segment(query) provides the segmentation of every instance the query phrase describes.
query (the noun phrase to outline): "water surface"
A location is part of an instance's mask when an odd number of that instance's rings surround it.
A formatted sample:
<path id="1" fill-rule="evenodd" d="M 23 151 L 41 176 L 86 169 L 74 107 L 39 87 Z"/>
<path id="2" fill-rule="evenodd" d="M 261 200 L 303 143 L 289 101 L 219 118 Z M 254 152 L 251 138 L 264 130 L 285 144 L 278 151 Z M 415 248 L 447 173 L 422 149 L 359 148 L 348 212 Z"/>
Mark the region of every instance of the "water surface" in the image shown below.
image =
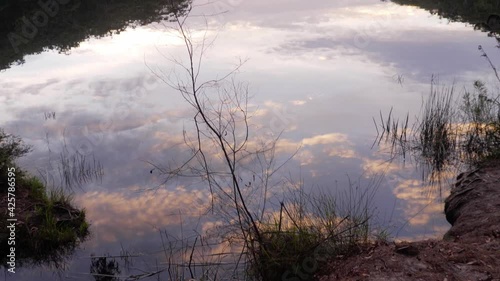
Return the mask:
<path id="1" fill-rule="evenodd" d="M 417 116 L 423 98 L 429 93 L 431 79 L 438 79 L 442 83 L 471 87 L 473 80 L 479 78 L 492 84 L 496 78 L 477 48 L 481 44 L 493 61 L 499 61 L 496 40 L 464 23 L 449 21 L 420 8 L 370 0 L 348 1 L 223 1 L 195 7 L 188 22 L 196 40 L 204 34 L 215 42 L 204 57 L 200 79 L 212 79 L 232 70 L 241 59 L 246 60 L 235 79 L 248 83 L 250 96 L 249 108 L 254 114 L 251 127 L 254 135 L 275 136 L 282 132 L 277 148 L 277 159 L 280 163 L 300 148 L 295 156 L 276 176 L 276 182 L 287 180 L 303 181 L 306 191 L 313 192 L 319 188 L 345 190 L 349 179 L 360 180 L 363 187 L 377 174 L 385 174 L 374 199 L 375 222 L 389 230 L 397 239 L 414 239 L 440 237 L 448 228 L 437 192 L 429 195 L 427 183 L 421 181 L 421 174 L 408 163 L 388 162 L 388 154 L 372 146 L 376 133 L 372 118 L 395 107 L 396 114 Z M 58 180 L 58 156 L 65 144 L 69 152 L 95 156 L 105 169 L 102 181 L 94 181 L 74 190 L 77 205 L 86 209 L 93 235 L 67 262 L 66 269 L 56 278 L 80 280 L 94 280 L 89 274 L 90 254 L 119 256 L 125 251 L 138 255 L 130 273 L 155 270 L 156 264 L 165 262 L 162 249 L 160 229 L 179 236 L 194 229 L 205 230 L 217 223 L 207 219 L 197 220 L 209 198 L 206 186 L 180 178 L 162 186 L 164 178 L 148 162 L 164 165 L 181 161 L 187 156 L 183 146 L 183 129 L 192 130 L 193 112 L 179 94 L 153 74 L 168 74 L 175 68 L 170 58 L 186 61 L 184 45 L 174 32 L 158 22 L 123 30 L 118 34 L 85 40 L 65 54 L 50 50 L 24 57 L 25 63 L 11 66 L 0 74 L 0 123 L 7 132 L 17 134 L 34 147 L 34 151 L 20 162 L 23 167 L 54 182 Z M 54 280 L 50 269 L 19 269 L 17 275 L 8 275 L 6 280 Z M 282 195 L 278 188 L 274 196 L 279 200 Z M 56 112 L 55 118 L 46 118 L 49 112 Z"/>

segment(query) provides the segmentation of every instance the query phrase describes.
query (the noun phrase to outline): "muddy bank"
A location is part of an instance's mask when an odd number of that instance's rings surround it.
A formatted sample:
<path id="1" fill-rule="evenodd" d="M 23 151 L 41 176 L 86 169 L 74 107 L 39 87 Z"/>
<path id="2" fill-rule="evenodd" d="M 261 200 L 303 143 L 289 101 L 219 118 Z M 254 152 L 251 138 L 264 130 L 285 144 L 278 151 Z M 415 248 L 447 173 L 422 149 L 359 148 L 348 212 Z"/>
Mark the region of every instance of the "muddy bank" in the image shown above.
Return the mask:
<path id="1" fill-rule="evenodd" d="M 429 240 L 407 243 L 380 243 L 368 246 L 361 250 L 360 254 L 344 259 L 333 260 L 318 279 L 322 281 L 335 280 L 446 280 L 500 280 L 500 161 L 489 161 L 477 170 L 464 173 L 458 176 L 456 182 L 452 187 L 450 196 L 445 201 L 445 214 L 452 227 L 444 236 L 442 240 Z"/>
<path id="2" fill-rule="evenodd" d="M 6 189 L 0 190 L 0 205 L 5 206 L 6 212 L 0 213 L 0 260 L 3 266 L 15 272 L 14 268 L 27 265 L 51 264 L 56 265 L 62 262 L 64 258 L 70 255 L 74 250 L 89 234 L 89 225 L 86 220 L 84 210 L 77 209 L 72 205 L 71 198 L 60 191 L 59 193 L 47 191 L 45 186 L 36 178 L 27 176 L 22 173 L 18 173 L 15 189 L 8 193 Z M 14 202 L 13 207 L 7 208 L 9 202 Z M 12 216 L 16 221 L 7 221 Z M 15 197 L 15 201 L 8 200 Z"/>

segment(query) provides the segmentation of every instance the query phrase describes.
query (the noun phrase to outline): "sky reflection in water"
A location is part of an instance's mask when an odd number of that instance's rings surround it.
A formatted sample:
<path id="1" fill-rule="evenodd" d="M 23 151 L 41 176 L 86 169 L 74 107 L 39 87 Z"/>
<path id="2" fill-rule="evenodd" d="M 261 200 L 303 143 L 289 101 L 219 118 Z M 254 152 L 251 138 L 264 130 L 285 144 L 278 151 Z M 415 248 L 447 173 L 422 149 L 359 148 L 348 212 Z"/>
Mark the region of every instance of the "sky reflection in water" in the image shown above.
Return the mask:
<path id="1" fill-rule="evenodd" d="M 364 178 L 384 171 L 386 175 L 376 195 L 377 221 L 402 239 L 430 238 L 443 234 L 448 228 L 441 205 L 426 193 L 418 171 L 400 163 L 387 163 L 388 155 L 370 148 L 376 134 L 372 119 L 393 106 L 398 114 L 417 115 L 423 97 L 429 92 L 431 75 L 438 75 L 441 83 L 470 86 L 473 79 L 493 80 L 494 76 L 476 48 L 481 44 L 495 62 L 498 58 L 495 41 L 461 23 L 450 23 L 416 8 L 375 1 L 294 1 L 244 1 L 235 6 L 227 5 L 228 13 L 208 18 L 210 38 L 218 37 L 204 60 L 202 79 L 208 79 L 231 70 L 240 58 L 248 58 L 237 78 L 248 83 L 251 96 L 250 109 L 255 113 L 252 122 L 256 134 L 271 135 L 284 131 L 276 149 L 281 162 L 301 147 L 277 178 L 303 179 L 305 188 L 345 188 L 348 178 Z M 26 63 L 1 73 L 0 120 L 7 132 L 18 134 L 35 149 L 20 165 L 36 172 L 58 156 L 64 138 L 71 151 L 93 152 L 104 167 L 105 175 L 101 183 L 90 184 L 75 195 L 76 204 L 87 209 L 93 236 L 70 264 L 70 272 L 88 272 L 88 263 L 79 261 L 90 254 L 119 254 L 121 245 L 133 251 L 152 253 L 160 247 L 158 228 L 178 232 L 181 218 L 188 229 L 197 223 L 197 217 L 208 202 L 208 190 L 180 179 L 152 193 L 145 193 L 140 190 L 157 188 L 163 179 L 145 161 L 165 164 L 184 159 L 182 129 L 190 126 L 193 114 L 179 95 L 154 76 L 149 68 L 169 72 L 173 66 L 162 54 L 185 59 L 181 41 L 159 24 L 129 30 L 105 39 L 91 39 L 83 43 L 68 56 L 50 52 L 26 58 Z M 212 4 L 195 10 L 198 14 L 216 12 L 222 8 Z M 21 271 L 14 280 L 31 280 L 31 271 Z M 44 112 L 57 112 L 56 120 L 43 120 Z M 193 18 L 193 26 L 204 27 L 199 18 Z M 202 230 L 213 223 L 202 222 Z M 400 85 L 397 79 L 401 74 L 404 79 Z"/>

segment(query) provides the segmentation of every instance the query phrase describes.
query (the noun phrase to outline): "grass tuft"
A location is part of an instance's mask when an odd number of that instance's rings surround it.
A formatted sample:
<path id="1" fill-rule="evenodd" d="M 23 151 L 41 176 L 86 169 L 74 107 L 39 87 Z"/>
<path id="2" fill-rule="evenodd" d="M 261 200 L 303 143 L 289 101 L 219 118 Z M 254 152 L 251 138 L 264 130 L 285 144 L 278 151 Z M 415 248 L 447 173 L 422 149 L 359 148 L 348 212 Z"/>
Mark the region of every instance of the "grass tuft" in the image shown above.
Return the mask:
<path id="1" fill-rule="evenodd" d="M 500 110 L 499 95 L 490 93 L 482 81 L 477 80 L 473 84 L 472 91 L 465 89 L 461 95 L 461 100 L 456 98 L 454 87 L 448 88 L 443 88 L 439 91 L 432 85 L 430 94 L 423 106 L 419 117 L 413 126 L 411 137 L 404 136 L 405 141 L 398 141 L 403 139 L 402 131 L 384 136 L 384 140 L 390 144 L 393 157 L 397 155 L 404 155 L 409 151 L 418 164 L 423 164 L 428 172 L 423 176 L 431 182 L 450 167 L 460 167 L 464 165 L 468 168 L 478 166 L 487 161 L 500 158 Z M 389 122 L 382 119 L 379 126 L 385 127 Z M 383 134 L 376 139 L 382 141 Z M 387 119 L 391 120 L 391 113 Z"/>
<path id="2" fill-rule="evenodd" d="M 313 280 L 315 275 L 326 263 L 329 259 L 339 256 L 346 256 L 356 253 L 361 245 L 368 243 L 370 236 L 370 219 L 373 212 L 372 203 L 373 197 L 380 181 L 373 180 L 367 188 L 361 188 L 358 182 L 354 182 L 349 179 L 350 186 L 345 192 L 334 195 L 329 192 L 319 192 L 319 194 L 307 194 L 301 190 L 293 193 L 286 202 L 280 204 L 279 214 L 268 217 L 266 221 L 259 225 L 263 244 L 253 243 L 247 243 L 252 245 L 249 250 L 251 256 L 249 276 L 259 276 L 261 280 L 280 280 L 292 278 L 299 278 L 299 280 Z"/>

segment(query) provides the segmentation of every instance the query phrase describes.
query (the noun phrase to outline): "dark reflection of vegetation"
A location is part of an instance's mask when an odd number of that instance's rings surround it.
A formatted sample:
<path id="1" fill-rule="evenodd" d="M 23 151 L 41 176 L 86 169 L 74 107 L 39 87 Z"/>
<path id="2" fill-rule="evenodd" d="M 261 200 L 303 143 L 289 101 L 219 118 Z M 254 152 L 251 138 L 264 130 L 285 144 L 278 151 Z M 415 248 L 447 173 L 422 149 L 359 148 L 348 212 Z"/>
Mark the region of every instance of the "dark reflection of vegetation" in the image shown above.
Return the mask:
<path id="1" fill-rule="evenodd" d="M 66 145 L 65 145 L 59 156 L 59 162 L 57 168 L 61 178 L 60 186 L 63 186 L 68 189 L 72 189 L 76 187 L 82 188 L 82 185 L 94 181 L 101 181 L 104 174 L 103 167 L 100 161 L 96 160 L 94 153 L 86 155 L 78 151 L 74 153 L 70 153 Z"/>
<path id="2" fill-rule="evenodd" d="M 167 19 L 173 12 L 180 13 L 189 7 L 190 0 L 123 0 L 119 1 L 103 0 L 67 0 L 63 1 L 13 0 L 0 2 L 0 70 L 8 68 L 13 64 L 20 64 L 24 62 L 24 56 L 33 54 L 37 54 L 47 50 L 55 50 L 65 53 L 77 46 L 83 41 L 91 37 L 101 37 L 115 33 L 119 33 L 129 26 L 135 27 Z M 50 8 L 42 8 L 39 2 L 57 3 Z M 58 4 L 60 2 L 67 4 Z"/>
<path id="3" fill-rule="evenodd" d="M 482 82 L 478 80 L 473 83 L 473 91 L 464 90 L 461 101 L 455 99 L 454 88 L 442 88 L 438 91 L 433 87 L 431 93 L 423 107 L 421 114 L 413 127 L 409 128 L 407 122 L 400 122 L 389 114 L 387 118 L 381 118 L 379 125 L 382 129 L 378 139 L 379 143 L 383 141 L 388 142 L 393 156 L 402 156 L 406 159 L 408 154 L 426 168 L 428 177 L 431 181 L 451 167 L 455 168 L 464 165 L 469 168 L 479 165 L 487 159 L 500 157 L 500 110 L 499 95 L 490 93 Z"/>
<path id="4" fill-rule="evenodd" d="M 14 160 L 29 152 L 29 147 L 23 145 L 20 139 L 6 134 L 0 129 L 0 201 L 6 203 L 1 206 L 6 206 L 8 192 L 14 194 L 16 199 L 15 203 L 14 216 L 17 220 L 16 227 L 15 245 L 9 245 L 7 241 L 9 234 L 6 223 L 8 213 L 0 212 L 0 259 L 4 266 L 11 246 L 15 246 L 16 265 L 49 263 L 53 265 L 58 266 L 66 256 L 72 253 L 75 248 L 88 234 L 88 225 L 85 219 L 85 211 L 74 208 L 71 204 L 71 197 L 65 194 L 61 189 L 48 191 L 43 183 L 35 177 L 30 176 L 16 165 Z M 15 190 L 8 190 L 8 182 L 12 182 L 11 178 L 15 178 Z M 7 169 L 15 167 L 15 174 L 9 174 Z"/>
<path id="5" fill-rule="evenodd" d="M 49 160 L 46 166 L 38 170 L 40 176 L 43 180 L 44 184 L 48 186 L 57 186 L 68 190 L 72 190 L 77 187 L 82 188 L 84 184 L 96 181 L 102 182 L 102 178 L 104 175 L 104 169 L 100 161 L 96 159 L 94 151 L 93 153 L 88 145 L 84 143 L 72 148 L 67 145 L 66 140 L 63 141 L 61 152 L 56 156 L 57 160 L 53 161 L 52 158 L 52 152 L 50 146 L 50 140 L 48 134 L 46 134 L 46 141 Z M 53 111 L 44 113 L 44 120 L 56 119 L 56 112 Z"/>
<path id="6" fill-rule="evenodd" d="M 430 96 L 425 104 L 420 121 L 417 128 L 418 136 L 418 145 L 415 147 L 421 152 L 421 156 L 433 167 L 436 172 L 442 172 L 452 156 L 452 152 L 455 147 L 455 134 L 452 122 L 453 118 L 452 101 L 454 93 L 454 86 L 448 89 L 436 90 L 435 87 L 432 87 Z"/>
<path id="7" fill-rule="evenodd" d="M 473 25 L 475 30 L 481 30 L 489 33 L 489 36 L 499 39 L 500 31 L 500 1 L 496 0 L 471 1 L 439 0 L 390 0 L 393 2 L 402 5 L 407 5 L 416 6 L 426 10 L 433 14 L 451 21 L 468 23 Z"/>
<path id="8" fill-rule="evenodd" d="M 90 273 L 94 277 L 96 281 L 109 281 L 120 280 L 115 276 L 121 273 L 119 268 L 119 264 L 113 259 L 107 261 L 107 257 L 93 257 L 91 260 Z"/>
<path id="9" fill-rule="evenodd" d="M 476 81 L 472 92 L 463 93 L 461 103 L 455 99 L 454 87 L 437 91 L 434 86 L 419 118 L 412 128 L 408 128 L 408 124 L 392 118 L 390 113 L 388 118 L 384 118 L 379 122 L 383 129 L 379 135 L 379 142 L 383 139 L 390 142 L 392 155 L 402 155 L 405 159 L 408 153 L 412 154 L 424 168 L 424 176 L 435 180 L 450 167 L 457 167 L 463 164 L 467 166 L 477 165 L 487 158 L 498 154 L 497 146 L 499 142 L 500 130 L 500 117 L 498 96 L 487 91 L 485 85 L 480 81 Z M 415 6 L 426 10 L 433 14 L 451 21 L 467 23 L 473 25 L 475 30 L 480 30 L 495 38 L 500 45 L 500 0 L 468 1 L 440 0 L 390 0 L 396 4 Z M 500 78 L 496 68 L 480 45 L 479 50 L 489 63 L 499 83 Z M 410 130 L 413 134 L 409 140 L 406 135 Z"/>
<path id="10" fill-rule="evenodd" d="M 483 22 L 492 14 L 500 14 L 500 1 L 496 0 L 470 1 L 440 0 L 391 0 L 392 2 L 403 5 L 417 6 L 426 10 L 431 13 L 450 20 L 453 21 L 465 22 L 473 24 Z"/>

